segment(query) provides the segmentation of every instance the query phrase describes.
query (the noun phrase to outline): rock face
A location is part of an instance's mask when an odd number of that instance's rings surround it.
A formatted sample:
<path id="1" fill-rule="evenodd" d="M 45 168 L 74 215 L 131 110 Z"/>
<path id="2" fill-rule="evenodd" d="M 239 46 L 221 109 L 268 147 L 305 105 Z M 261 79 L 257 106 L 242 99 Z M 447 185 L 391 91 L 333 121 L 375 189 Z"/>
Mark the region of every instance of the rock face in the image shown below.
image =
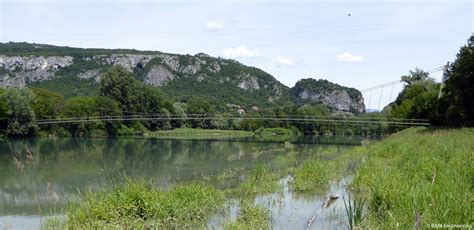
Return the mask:
<path id="1" fill-rule="evenodd" d="M 293 95 L 298 103 L 321 103 L 326 105 L 335 110 L 348 112 L 361 113 L 365 112 L 365 107 L 362 95 L 359 91 L 353 88 L 344 87 L 330 82 L 326 80 L 302 79 L 296 83 L 295 87 L 291 89 Z"/>
<path id="2" fill-rule="evenodd" d="M 135 55 L 136 54 L 113 54 L 109 56 L 94 56 L 93 59 L 101 59 L 104 64 L 117 65 L 121 65 L 128 69 L 129 71 L 133 72 L 135 68 L 142 68 L 151 60 L 156 57 L 158 56 L 156 55 L 143 55 L 139 54 Z"/>
<path id="3" fill-rule="evenodd" d="M 165 68 L 159 65 L 157 66 L 153 66 L 148 73 L 144 81 L 145 83 L 150 84 L 156 86 L 161 86 L 174 79 L 175 78 L 173 74 Z"/>
<path id="4" fill-rule="evenodd" d="M 258 81 L 256 77 L 246 73 L 243 74 L 238 77 L 242 80 L 241 81 L 238 85 L 239 87 L 240 88 L 244 90 L 256 90 L 260 89 L 260 86 Z"/>
<path id="5" fill-rule="evenodd" d="M 51 56 L 47 57 L 41 56 L 10 56 L 0 55 L 0 69 L 2 74 L 0 74 L 0 86 L 7 87 L 22 87 L 26 84 L 32 82 L 52 79 L 57 71 L 73 63 L 73 57 L 67 56 Z"/>
<path id="6" fill-rule="evenodd" d="M 50 87 L 65 95 L 71 96 L 87 94 L 75 94 L 75 92 L 60 92 L 61 89 L 68 90 L 71 83 L 75 87 L 81 84 L 87 84 L 87 88 L 94 88 L 99 81 L 102 73 L 112 67 L 119 65 L 123 66 L 137 78 L 145 83 L 158 87 L 169 96 L 179 98 L 190 96 L 201 97 L 216 105 L 236 104 L 249 108 L 256 107 L 260 108 L 289 105 L 294 102 L 298 104 L 317 103 L 322 103 L 335 110 L 361 113 L 365 111 L 362 95 L 355 89 L 344 87 L 322 80 L 305 79 L 300 81 L 291 89 L 282 84 L 269 74 L 257 68 L 246 66 L 234 60 L 215 58 L 203 53 L 188 55 L 169 54 L 156 51 L 118 50 L 102 49 L 85 49 L 26 43 L 0 43 L 0 87 L 23 87 L 32 83 L 37 87 Z M 43 81 L 59 78 L 44 85 Z"/>
<path id="7" fill-rule="evenodd" d="M 231 103 L 248 106 L 264 107 L 291 103 L 289 88 L 279 82 L 271 75 L 259 69 L 247 66 L 233 60 L 212 57 L 206 54 L 186 55 L 171 54 L 154 51 L 95 49 L 85 49 L 38 44 L 22 43 L 0 43 L 0 87 L 21 87 L 32 84 L 36 87 L 44 87 L 58 90 L 71 88 L 68 84 L 72 84 L 76 87 L 81 84 L 87 84 L 86 89 L 91 89 L 99 82 L 101 74 L 110 68 L 119 65 L 124 67 L 138 79 L 146 83 L 160 88 L 167 94 L 174 97 L 197 96 L 217 104 Z M 74 96 L 76 92 L 64 92 L 58 91 L 64 95 Z M 58 79 L 47 83 L 42 82 L 53 79 Z"/>

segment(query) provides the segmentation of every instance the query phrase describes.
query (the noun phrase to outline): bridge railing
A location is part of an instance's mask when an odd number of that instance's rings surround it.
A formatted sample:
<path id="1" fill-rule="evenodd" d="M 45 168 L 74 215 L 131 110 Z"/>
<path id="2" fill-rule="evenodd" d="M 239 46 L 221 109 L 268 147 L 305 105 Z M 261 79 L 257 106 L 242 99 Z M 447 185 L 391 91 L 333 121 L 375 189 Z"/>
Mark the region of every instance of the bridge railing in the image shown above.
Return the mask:
<path id="1" fill-rule="evenodd" d="M 422 119 L 400 119 L 378 118 L 356 117 L 319 116 L 306 116 L 291 116 L 287 117 L 271 116 L 260 117 L 254 116 L 230 116 L 224 117 L 224 119 L 231 120 L 252 120 L 277 121 L 315 123 L 332 123 L 365 124 L 386 124 L 397 125 L 420 126 L 430 126 L 428 120 Z M 58 118 L 52 119 L 43 119 L 37 120 L 37 124 L 41 125 L 48 124 L 86 123 L 87 122 L 116 121 L 130 121 L 139 120 L 143 121 L 162 120 L 211 120 L 215 119 L 215 114 L 189 114 L 185 116 L 181 114 L 150 114 L 148 115 L 133 115 L 111 116 L 101 116 L 79 117 Z"/>

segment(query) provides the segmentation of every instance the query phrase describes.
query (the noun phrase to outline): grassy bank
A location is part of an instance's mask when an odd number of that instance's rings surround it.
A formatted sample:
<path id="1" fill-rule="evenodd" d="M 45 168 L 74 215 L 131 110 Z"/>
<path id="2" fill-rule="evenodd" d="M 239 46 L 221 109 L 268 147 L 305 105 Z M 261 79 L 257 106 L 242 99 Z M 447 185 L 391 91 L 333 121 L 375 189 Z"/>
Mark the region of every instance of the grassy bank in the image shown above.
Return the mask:
<path id="1" fill-rule="evenodd" d="M 381 142 L 365 147 L 359 147 L 358 151 L 366 152 L 367 158 L 358 170 L 353 187 L 368 199 L 368 214 L 366 219 L 362 224 L 370 228 L 391 229 L 411 229 L 419 227 L 425 227 L 431 224 L 472 224 L 474 197 L 473 193 L 474 173 L 474 129 L 433 130 L 422 128 L 414 128 L 405 130 L 395 134 Z"/>
<path id="2" fill-rule="evenodd" d="M 253 136 L 253 132 L 244 131 L 236 130 L 225 130 L 205 129 L 183 128 L 176 128 L 178 129 L 158 131 L 145 133 L 146 137 L 158 138 L 175 139 L 219 139 L 234 138 L 249 137 Z"/>

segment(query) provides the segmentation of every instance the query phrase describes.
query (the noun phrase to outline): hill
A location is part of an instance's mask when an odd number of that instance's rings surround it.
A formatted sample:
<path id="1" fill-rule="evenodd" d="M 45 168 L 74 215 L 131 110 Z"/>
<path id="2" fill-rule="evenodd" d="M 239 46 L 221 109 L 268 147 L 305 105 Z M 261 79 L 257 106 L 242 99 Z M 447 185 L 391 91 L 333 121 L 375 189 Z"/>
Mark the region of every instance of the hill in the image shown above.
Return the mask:
<path id="1" fill-rule="evenodd" d="M 155 51 L 142 51 L 131 49 L 88 49 L 38 44 L 9 42 L 11 43 L 0 43 L 0 87 L 25 86 L 43 88 L 61 93 L 67 98 L 75 96 L 88 95 L 96 95 L 98 91 L 97 84 L 102 73 L 113 66 L 121 65 L 134 74 L 135 78 L 150 85 L 158 87 L 171 99 L 179 100 L 191 96 L 201 97 L 214 105 L 221 110 L 229 106 L 249 108 L 267 108 L 307 103 L 324 104 L 334 110 L 340 110 L 360 113 L 364 111 L 362 97 L 356 89 L 340 86 L 324 80 L 305 79 L 298 82 L 295 87 L 291 89 L 278 81 L 271 75 L 257 68 L 244 65 L 234 60 L 212 57 L 206 54 L 186 55 L 172 54 Z"/>
<path id="2" fill-rule="evenodd" d="M 322 79 L 318 80 L 312 79 L 302 79 L 296 83 L 296 84 L 291 90 L 293 96 L 296 103 L 301 104 L 314 103 L 318 104 L 322 103 L 335 110 L 345 111 L 355 113 L 362 113 L 366 111 L 361 92 L 354 88 L 345 87 Z"/>
<path id="3" fill-rule="evenodd" d="M 187 55 L 170 54 L 154 51 L 143 51 L 119 49 L 86 49 L 26 43 L 2 43 L 0 47 L 0 86 L 23 86 L 28 85 L 60 92 L 66 97 L 81 95 L 93 95 L 97 93 L 96 85 L 102 72 L 115 65 L 122 65 L 134 74 L 136 78 L 148 84 L 159 87 L 168 95 L 175 98 L 190 96 L 196 96 L 204 98 L 214 104 L 222 106 L 233 104 L 244 106 L 270 107 L 291 104 L 291 98 L 289 94 L 289 88 L 279 82 L 271 75 L 257 68 L 246 66 L 234 60 L 215 58 L 205 54 Z"/>

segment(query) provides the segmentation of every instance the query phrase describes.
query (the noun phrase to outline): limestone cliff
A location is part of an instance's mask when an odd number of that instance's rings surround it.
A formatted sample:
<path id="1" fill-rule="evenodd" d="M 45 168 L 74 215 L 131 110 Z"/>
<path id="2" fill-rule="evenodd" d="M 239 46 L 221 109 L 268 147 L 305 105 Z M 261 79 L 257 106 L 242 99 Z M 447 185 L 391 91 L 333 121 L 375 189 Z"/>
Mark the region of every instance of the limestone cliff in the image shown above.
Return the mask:
<path id="1" fill-rule="evenodd" d="M 167 95 L 178 99 L 183 97 L 194 96 L 203 98 L 214 104 L 224 106 L 231 104 L 247 107 L 270 107 L 296 104 L 315 103 L 322 103 L 335 110 L 347 111 L 359 113 L 364 112 L 364 106 L 362 97 L 359 91 L 322 80 L 305 79 L 300 81 L 291 89 L 282 84 L 271 75 L 257 68 L 246 66 L 234 60 L 213 57 L 203 53 L 192 55 L 169 54 L 156 51 L 145 51 L 118 49 L 87 49 L 27 43 L 0 43 L 0 87 L 23 87 L 28 85 L 45 88 L 59 92 L 68 97 L 82 95 L 92 95 L 97 93 L 97 84 L 102 73 L 113 66 L 120 65 L 132 72 L 136 78 L 148 84 L 161 88 Z"/>
<path id="2" fill-rule="evenodd" d="M 361 113 L 365 112 L 365 107 L 362 95 L 359 91 L 353 88 L 344 87 L 330 82 L 326 80 L 302 79 L 296 83 L 296 84 L 291 90 L 293 95 L 298 103 L 322 103 L 335 110 L 357 113 Z"/>

